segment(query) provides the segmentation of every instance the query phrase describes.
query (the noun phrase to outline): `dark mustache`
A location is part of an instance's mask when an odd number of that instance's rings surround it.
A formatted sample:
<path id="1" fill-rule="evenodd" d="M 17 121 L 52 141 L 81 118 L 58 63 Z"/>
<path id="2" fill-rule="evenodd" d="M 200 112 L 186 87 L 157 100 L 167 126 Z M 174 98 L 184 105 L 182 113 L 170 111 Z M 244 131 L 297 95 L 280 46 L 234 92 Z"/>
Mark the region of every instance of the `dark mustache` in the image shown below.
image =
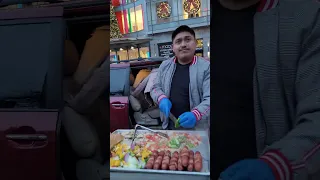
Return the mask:
<path id="1" fill-rule="evenodd" d="M 189 50 L 191 50 L 186 48 L 184 49 L 180 49 L 179 51 Z"/>

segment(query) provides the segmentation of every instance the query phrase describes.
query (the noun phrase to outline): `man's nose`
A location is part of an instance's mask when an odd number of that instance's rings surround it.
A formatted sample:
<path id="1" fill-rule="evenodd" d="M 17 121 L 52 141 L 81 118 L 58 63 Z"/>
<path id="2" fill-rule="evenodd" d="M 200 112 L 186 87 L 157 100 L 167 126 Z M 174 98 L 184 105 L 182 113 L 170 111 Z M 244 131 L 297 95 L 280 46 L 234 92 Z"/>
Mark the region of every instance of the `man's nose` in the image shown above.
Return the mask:
<path id="1" fill-rule="evenodd" d="M 183 40 L 181 46 L 184 47 L 188 44 L 184 41 Z"/>

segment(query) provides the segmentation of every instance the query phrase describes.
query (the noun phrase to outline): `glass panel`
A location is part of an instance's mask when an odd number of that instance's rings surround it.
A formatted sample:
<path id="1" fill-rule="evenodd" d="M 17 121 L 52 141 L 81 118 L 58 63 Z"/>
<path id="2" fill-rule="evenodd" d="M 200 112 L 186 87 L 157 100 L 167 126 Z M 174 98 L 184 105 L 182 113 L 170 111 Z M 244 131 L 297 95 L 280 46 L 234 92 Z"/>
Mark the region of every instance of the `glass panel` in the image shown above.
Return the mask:
<path id="1" fill-rule="evenodd" d="M 122 14 L 123 22 L 124 32 L 125 34 L 129 33 L 129 26 L 130 28 L 129 23 L 128 19 L 129 21 L 128 14 L 127 10 L 123 10 L 123 16 Z"/>
<path id="2" fill-rule="evenodd" d="M 128 51 L 129 55 L 129 59 L 135 59 L 139 58 L 139 53 L 137 48 L 133 48 L 133 47 L 129 50 Z"/>
<path id="3" fill-rule="evenodd" d="M 195 51 L 196 55 L 196 56 L 200 56 L 203 57 L 204 56 L 203 51 L 203 39 L 197 39 L 196 42 L 197 44 L 196 49 L 196 53 Z"/>
<path id="4" fill-rule="evenodd" d="M 129 11 L 129 19 L 128 17 L 129 21 L 130 32 L 136 32 L 137 30 L 136 20 L 134 8 L 130 8 Z"/>
<path id="5" fill-rule="evenodd" d="M 137 28 L 136 31 L 140 31 L 144 29 L 143 12 L 142 5 L 140 5 L 135 8 L 136 13 L 135 11 L 136 19 L 136 24 Z"/>
<path id="6" fill-rule="evenodd" d="M 116 52 L 114 51 L 110 51 L 110 61 L 117 61 Z"/>
<path id="7" fill-rule="evenodd" d="M 120 94 L 122 95 L 126 92 L 124 92 L 129 80 L 129 73 L 130 69 L 128 68 L 111 68 L 110 71 L 110 94 L 113 95 Z"/>
<path id="8" fill-rule="evenodd" d="M 117 20 L 118 20 L 118 23 L 119 29 L 122 34 L 125 33 L 124 24 L 124 18 L 123 11 L 118 11 L 116 12 L 115 12 Z"/>
<path id="9" fill-rule="evenodd" d="M 143 58 L 149 58 L 150 56 L 149 47 L 141 47 L 140 50 L 140 56 Z"/>
<path id="10" fill-rule="evenodd" d="M 118 57 L 119 55 L 119 60 L 128 60 L 128 55 L 127 50 L 119 49 L 121 50 L 117 51 Z"/>

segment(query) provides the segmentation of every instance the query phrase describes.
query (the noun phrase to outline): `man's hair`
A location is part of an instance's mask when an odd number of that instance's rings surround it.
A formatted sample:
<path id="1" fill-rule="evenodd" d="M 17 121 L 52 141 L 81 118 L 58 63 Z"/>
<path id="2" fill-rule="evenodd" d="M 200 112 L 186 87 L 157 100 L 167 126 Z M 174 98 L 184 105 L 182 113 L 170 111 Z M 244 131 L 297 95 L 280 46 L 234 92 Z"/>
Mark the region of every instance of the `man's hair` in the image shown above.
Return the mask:
<path id="1" fill-rule="evenodd" d="M 173 31 L 172 36 L 172 42 L 174 39 L 179 33 L 184 32 L 188 32 L 193 35 L 194 39 L 195 38 L 195 34 L 194 30 L 190 28 L 190 27 L 186 25 L 183 25 L 179 27 Z"/>

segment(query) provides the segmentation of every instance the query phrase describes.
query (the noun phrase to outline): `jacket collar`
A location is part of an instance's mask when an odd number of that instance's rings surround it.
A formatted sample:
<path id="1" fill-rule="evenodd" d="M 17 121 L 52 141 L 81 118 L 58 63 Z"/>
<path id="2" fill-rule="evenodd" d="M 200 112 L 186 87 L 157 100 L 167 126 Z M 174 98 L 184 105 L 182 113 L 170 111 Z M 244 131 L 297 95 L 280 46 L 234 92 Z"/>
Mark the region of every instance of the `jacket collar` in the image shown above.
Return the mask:
<path id="1" fill-rule="evenodd" d="M 196 64 L 197 62 L 197 56 L 194 56 L 192 61 L 190 65 L 190 66 Z M 176 63 L 176 59 L 178 58 L 174 57 L 173 60 L 174 63 Z"/>
<path id="2" fill-rule="evenodd" d="M 275 8 L 278 4 L 279 2 L 279 0 L 261 0 L 259 5 L 257 9 L 257 12 L 264 12 L 271 9 Z"/>

